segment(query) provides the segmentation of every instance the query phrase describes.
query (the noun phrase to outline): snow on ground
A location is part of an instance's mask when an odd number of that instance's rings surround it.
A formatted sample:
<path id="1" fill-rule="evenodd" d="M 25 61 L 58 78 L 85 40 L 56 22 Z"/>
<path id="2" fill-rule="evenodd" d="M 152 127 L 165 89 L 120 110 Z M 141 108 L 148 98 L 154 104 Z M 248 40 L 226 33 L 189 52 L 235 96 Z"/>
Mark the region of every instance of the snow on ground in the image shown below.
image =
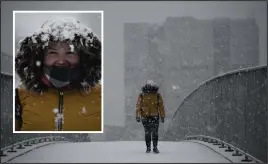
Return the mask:
<path id="1" fill-rule="evenodd" d="M 70 143 L 59 143 L 42 147 L 43 148 L 36 149 L 26 154 L 16 158 L 9 163 L 31 163 L 60 162 L 65 163 L 76 162 L 80 163 L 81 162 L 94 162 L 98 163 L 113 162 L 117 163 L 132 162 L 140 162 L 169 163 L 173 162 L 196 163 L 231 163 L 227 159 L 208 148 L 202 145 L 196 143 L 190 142 L 160 142 L 159 145 L 160 154 L 156 154 L 152 153 L 148 154 L 145 153 L 145 143 L 141 141 L 120 141 L 116 142 L 92 142 Z"/>

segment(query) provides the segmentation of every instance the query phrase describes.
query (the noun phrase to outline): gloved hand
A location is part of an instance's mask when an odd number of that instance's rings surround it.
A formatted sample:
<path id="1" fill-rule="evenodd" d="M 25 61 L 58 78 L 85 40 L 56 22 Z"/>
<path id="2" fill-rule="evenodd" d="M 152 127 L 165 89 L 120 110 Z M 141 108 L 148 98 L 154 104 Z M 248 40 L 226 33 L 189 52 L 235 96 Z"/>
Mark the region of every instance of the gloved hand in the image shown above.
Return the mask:
<path id="1" fill-rule="evenodd" d="M 164 123 L 164 117 L 161 117 L 161 122 Z"/>
<path id="2" fill-rule="evenodd" d="M 136 121 L 138 122 L 142 121 L 140 119 L 140 117 L 136 117 Z"/>

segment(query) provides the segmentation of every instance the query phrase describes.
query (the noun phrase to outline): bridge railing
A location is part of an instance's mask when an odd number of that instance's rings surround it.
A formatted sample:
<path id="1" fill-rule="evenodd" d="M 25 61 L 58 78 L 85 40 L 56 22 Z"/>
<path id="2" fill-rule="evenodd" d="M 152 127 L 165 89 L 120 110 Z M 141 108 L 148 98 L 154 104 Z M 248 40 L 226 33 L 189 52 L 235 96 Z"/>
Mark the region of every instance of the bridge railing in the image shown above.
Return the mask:
<path id="1" fill-rule="evenodd" d="M 8 156 L 9 153 L 13 153 L 17 152 L 18 149 L 25 149 L 25 147 L 28 147 L 42 143 L 49 142 L 65 141 L 72 142 L 70 141 L 64 137 L 60 136 L 47 136 L 45 137 L 40 137 L 29 139 L 19 142 L 16 143 L 8 146 L 1 149 L 0 156 L 3 157 Z"/>
<path id="2" fill-rule="evenodd" d="M 187 136 L 182 140 L 199 140 L 201 141 L 210 143 L 214 145 L 220 145 L 219 149 L 220 148 L 226 148 L 225 152 L 236 152 L 231 155 L 233 156 L 242 156 L 243 154 L 244 158 L 240 162 L 260 163 L 264 163 L 263 162 L 249 154 L 238 148 L 234 146 L 219 139 L 213 137 L 201 135 L 196 135 L 192 136 Z"/>
<path id="3" fill-rule="evenodd" d="M 203 83 L 186 98 L 179 107 L 174 116 L 171 122 L 164 138 L 166 140 L 178 141 L 182 139 L 186 136 L 199 135 L 204 135 L 214 137 L 231 144 L 247 153 L 252 155 L 263 162 L 267 162 L 267 65 L 234 71 L 224 74 L 209 80 Z"/>
<path id="4" fill-rule="evenodd" d="M 3 52 L 1 52 L 1 73 L 6 73 L 4 74 L 12 75 L 12 66 L 13 64 L 12 65 L 13 61 L 12 63 L 13 59 L 13 55 L 9 55 Z"/>

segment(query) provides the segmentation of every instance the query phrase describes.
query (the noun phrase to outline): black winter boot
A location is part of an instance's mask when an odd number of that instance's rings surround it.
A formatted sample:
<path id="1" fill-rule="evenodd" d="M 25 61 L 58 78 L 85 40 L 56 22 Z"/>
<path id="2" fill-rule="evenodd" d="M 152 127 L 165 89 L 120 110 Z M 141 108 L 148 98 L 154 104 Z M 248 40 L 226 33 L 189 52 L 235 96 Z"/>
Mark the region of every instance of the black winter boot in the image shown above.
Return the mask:
<path id="1" fill-rule="evenodd" d="M 146 140 L 146 148 L 147 146 L 146 153 L 152 152 L 151 151 L 151 141 L 150 140 Z"/>
<path id="2" fill-rule="evenodd" d="M 151 151 L 151 147 L 147 147 L 146 153 L 150 153 Z"/>
<path id="3" fill-rule="evenodd" d="M 154 153 L 158 154 L 159 152 L 158 148 L 156 147 L 154 147 L 153 150 Z"/>

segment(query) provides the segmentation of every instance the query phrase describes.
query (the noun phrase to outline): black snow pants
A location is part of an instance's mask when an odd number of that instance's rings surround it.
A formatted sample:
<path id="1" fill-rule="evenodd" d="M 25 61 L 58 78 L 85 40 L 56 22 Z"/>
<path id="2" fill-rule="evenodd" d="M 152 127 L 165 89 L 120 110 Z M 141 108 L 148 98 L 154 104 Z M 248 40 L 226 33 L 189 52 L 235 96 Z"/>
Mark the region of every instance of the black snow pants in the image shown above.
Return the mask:
<path id="1" fill-rule="evenodd" d="M 142 119 L 142 123 L 144 127 L 145 133 L 145 140 L 147 148 L 150 148 L 151 146 L 151 138 L 153 142 L 153 146 L 154 148 L 157 147 L 158 143 L 158 135 L 159 121 L 159 117 L 157 116 L 155 117 L 146 117 Z"/>

